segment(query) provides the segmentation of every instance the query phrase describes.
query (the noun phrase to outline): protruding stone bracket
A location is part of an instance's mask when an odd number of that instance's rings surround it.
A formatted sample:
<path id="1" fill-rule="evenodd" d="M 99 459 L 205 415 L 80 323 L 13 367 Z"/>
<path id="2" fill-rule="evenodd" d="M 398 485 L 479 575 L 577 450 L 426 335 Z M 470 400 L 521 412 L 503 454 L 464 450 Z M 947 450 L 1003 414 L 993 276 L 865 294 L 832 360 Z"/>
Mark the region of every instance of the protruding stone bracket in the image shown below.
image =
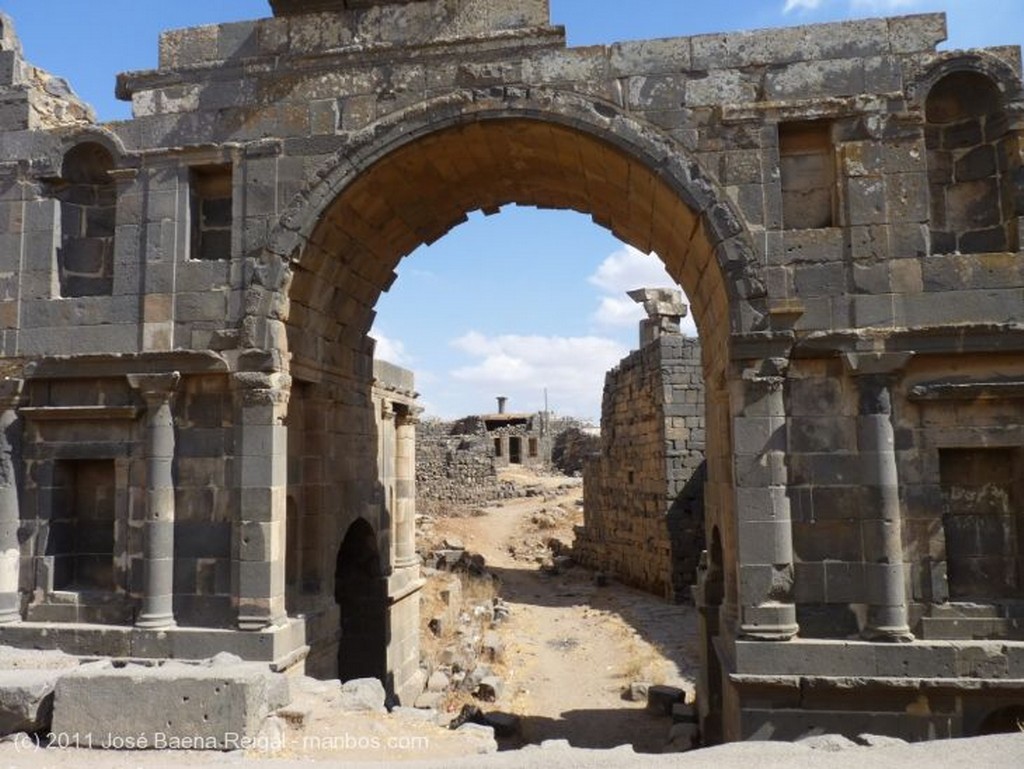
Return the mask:
<path id="1" fill-rule="evenodd" d="M 862 485 L 876 490 L 877 516 L 874 526 L 865 528 L 865 542 L 868 595 L 868 616 L 862 633 L 868 640 L 902 642 L 913 640 L 908 621 L 904 557 L 902 545 L 902 515 L 900 507 L 898 464 L 896 459 L 892 401 L 892 385 L 914 355 L 909 352 L 893 353 L 846 353 L 843 358 L 849 372 L 856 379 L 860 397 L 858 421 L 858 446 L 861 458 Z"/>
<path id="2" fill-rule="evenodd" d="M 180 372 L 157 374 L 127 374 L 128 384 L 140 393 L 147 405 L 145 447 L 146 473 L 146 509 L 144 547 L 144 592 L 141 610 L 136 622 L 137 627 L 151 629 L 175 627 L 173 609 L 175 497 L 172 468 L 175 454 L 174 424 L 171 404 L 181 381 Z"/>
<path id="3" fill-rule="evenodd" d="M 643 347 L 664 335 L 680 333 L 680 320 L 687 316 L 689 308 L 683 301 L 683 294 L 680 290 L 663 288 L 657 289 L 645 288 L 629 291 L 627 295 L 636 302 L 643 305 L 648 318 L 641 322 L 640 331 L 640 346 Z"/>

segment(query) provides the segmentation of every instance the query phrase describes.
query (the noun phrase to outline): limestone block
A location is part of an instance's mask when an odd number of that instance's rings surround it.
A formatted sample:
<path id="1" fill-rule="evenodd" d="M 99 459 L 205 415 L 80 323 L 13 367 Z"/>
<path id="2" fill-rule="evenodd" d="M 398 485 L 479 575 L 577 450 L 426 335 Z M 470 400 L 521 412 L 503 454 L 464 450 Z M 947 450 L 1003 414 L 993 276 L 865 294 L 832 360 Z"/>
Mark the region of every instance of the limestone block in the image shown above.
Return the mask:
<path id="1" fill-rule="evenodd" d="M 235 750 L 245 739 L 255 739 L 269 713 L 287 704 L 287 687 L 282 676 L 270 672 L 266 665 L 254 663 L 195 665 L 171 662 L 152 667 L 133 664 L 117 669 L 108 661 L 83 666 L 61 677 L 56 686 L 53 716 L 53 730 L 56 734 L 77 735 L 78 744 L 136 749 L 166 748 L 187 743 L 190 747 L 209 750 Z"/>
<path id="2" fill-rule="evenodd" d="M 378 679 L 372 678 L 353 679 L 342 684 L 339 706 L 342 710 L 362 712 L 384 712 L 386 695 L 383 685 Z"/>
<path id="3" fill-rule="evenodd" d="M 665 685 L 654 685 L 649 688 L 647 700 L 647 710 L 653 714 L 671 716 L 673 711 L 673 706 L 678 703 L 685 701 L 685 692 L 679 688 Z"/>
<path id="4" fill-rule="evenodd" d="M 67 671 L 57 670 L 1 670 L 0 675 L 0 735 L 7 735 L 19 732 L 33 733 L 50 729 L 53 710 L 54 693 L 58 679 Z"/>

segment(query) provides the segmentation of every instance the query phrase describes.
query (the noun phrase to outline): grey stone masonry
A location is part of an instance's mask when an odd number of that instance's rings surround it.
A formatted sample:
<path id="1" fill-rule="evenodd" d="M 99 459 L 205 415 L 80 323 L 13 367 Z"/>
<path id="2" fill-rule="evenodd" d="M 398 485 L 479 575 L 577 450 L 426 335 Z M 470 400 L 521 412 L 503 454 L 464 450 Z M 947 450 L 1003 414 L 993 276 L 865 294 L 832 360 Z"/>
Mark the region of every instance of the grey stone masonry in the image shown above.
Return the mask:
<path id="1" fill-rule="evenodd" d="M 641 323 L 641 347 L 606 375 L 602 406 L 601 452 L 584 465 L 584 526 L 577 528 L 573 554 L 582 563 L 611 574 L 624 581 L 676 601 L 688 598 L 688 588 L 694 583 L 699 555 L 704 548 L 704 475 L 705 415 L 700 343 L 682 336 L 677 321 L 687 312 L 678 291 L 635 291 L 630 295 L 644 302 L 650 316 Z M 663 322 L 670 315 L 675 323 Z"/>
<path id="2" fill-rule="evenodd" d="M 609 377 L 600 472 L 587 478 L 588 520 L 580 550 L 609 571 L 679 600 L 693 577 L 701 624 L 700 729 L 706 741 L 798 734 L 815 725 L 917 738 L 991 731 L 1024 705 L 1024 542 L 1024 255 L 1021 250 L 1024 88 L 1019 47 L 939 51 L 948 31 L 941 13 L 569 48 L 546 0 L 274 0 L 265 18 L 170 31 L 160 36 L 157 69 L 119 75 L 116 94 L 132 103 L 132 119 L 101 125 L 62 80 L 27 63 L 9 17 L 0 22 L 0 642 L 94 656 L 200 659 L 222 650 L 281 669 L 307 667 L 318 676 L 377 677 L 396 698 L 417 687 L 419 579 L 409 527 L 416 514 L 412 455 L 418 412 L 411 374 L 374 364 L 371 332 L 378 298 L 394 284 L 401 259 L 478 212 L 514 204 L 581 211 L 634 248 L 657 255 L 688 299 L 701 344 L 676 336 L 678 303 L 672 296 L 640 295 L 654 313 L 642 346 Z M 505 457 L 544 461 L 550 437 L 499 417 L 494 436 Z M 495 457 L 455 468 L 490 486 Z M 137 384 L 180 376 L 166 403 Z M 426 459 L 443 476 L 442 447 Z"/>

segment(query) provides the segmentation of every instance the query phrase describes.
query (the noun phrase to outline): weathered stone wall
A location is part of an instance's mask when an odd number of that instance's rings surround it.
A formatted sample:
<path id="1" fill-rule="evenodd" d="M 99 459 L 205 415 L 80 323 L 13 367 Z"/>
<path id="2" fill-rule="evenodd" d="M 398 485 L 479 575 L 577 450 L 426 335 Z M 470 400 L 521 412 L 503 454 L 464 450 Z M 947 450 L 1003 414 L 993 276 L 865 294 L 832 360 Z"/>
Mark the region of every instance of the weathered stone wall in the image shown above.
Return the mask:
<path id="1" fill-rule="evenodd" d="M 698 558 L 704 549 L 704 483 L 705 407 L 700 343 L 676 333 L 659 337 L 627 357 L 606 376 L 602 406 L 601 452 L 584 467 L 584 524 L 577 532 L 573 555 L 583 563 L 609 573 L 622 580 L 677 601 L 689 599 L 688 588 L 695 583 Z"/>
<path id="2" fill-rule="evenodd" d="M 458 422 L 448 422 L 437 420 L 424 420 L 417 432 L 417 507 L 420 512 L 429 513 L 442 512 L 453 506 L 477 504 L 501 497 L 501 489 L 494 460 L 493 446 L 480 419 L 469 418 Z"/>
<path id="3" fill-rule="evenodd" d="M 479 504 L 516 495 L 514 484 L 499 480 L 499 469 L 511 465 L 510 438 L 518 439 L 520 446 L 519 464 L 526 467 L 550 468 L 552 447 L 561 433 L 580 424 L 577 420 L 538 413 L 516 418 L 516 425 L 489 427 L 492 422 L 506 420 L 507 416 L 494 415 L 465 417 L 454 422 L 427 419 L 417 429 L 417 510 L 427 513 L 442 513 L 449 507 Z M 501 441 L 501 455 L 497 456 L 496 444 Z"/>

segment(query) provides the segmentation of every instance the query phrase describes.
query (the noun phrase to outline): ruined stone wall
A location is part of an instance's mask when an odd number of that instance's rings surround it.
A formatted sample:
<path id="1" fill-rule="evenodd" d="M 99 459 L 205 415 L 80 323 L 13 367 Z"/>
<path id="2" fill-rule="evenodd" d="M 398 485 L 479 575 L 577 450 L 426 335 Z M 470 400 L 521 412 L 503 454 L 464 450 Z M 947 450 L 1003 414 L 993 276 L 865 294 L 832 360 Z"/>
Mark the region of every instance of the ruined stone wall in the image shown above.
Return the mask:
<path id="1" fill-rule="evenodd" d="M 584 466 L 584 526 L 578 530 L 573 554 L 583 563 L 611 574 L 619 579 L 675 600 L 687 599 L 687 588 L 694 583 L 697 563 L 703 547 L 704 413 L 703 381 L 700 342 L 673 334 L 662 336 L 627 357 L 606 376 L 602 408 L 601 453 Z"/>
<path id="2" fill-rule="evenodd" d="M 480 420 L 463 420 L 459 422 L 447 422 L 436 420 L 427 420 L 422 423 L 417 432 L 417 508 L 422 513 L 442 513 L 452 506 L 478 504 L 500 497 L 501 489 L 494 460 L 493 445 Z"/>

